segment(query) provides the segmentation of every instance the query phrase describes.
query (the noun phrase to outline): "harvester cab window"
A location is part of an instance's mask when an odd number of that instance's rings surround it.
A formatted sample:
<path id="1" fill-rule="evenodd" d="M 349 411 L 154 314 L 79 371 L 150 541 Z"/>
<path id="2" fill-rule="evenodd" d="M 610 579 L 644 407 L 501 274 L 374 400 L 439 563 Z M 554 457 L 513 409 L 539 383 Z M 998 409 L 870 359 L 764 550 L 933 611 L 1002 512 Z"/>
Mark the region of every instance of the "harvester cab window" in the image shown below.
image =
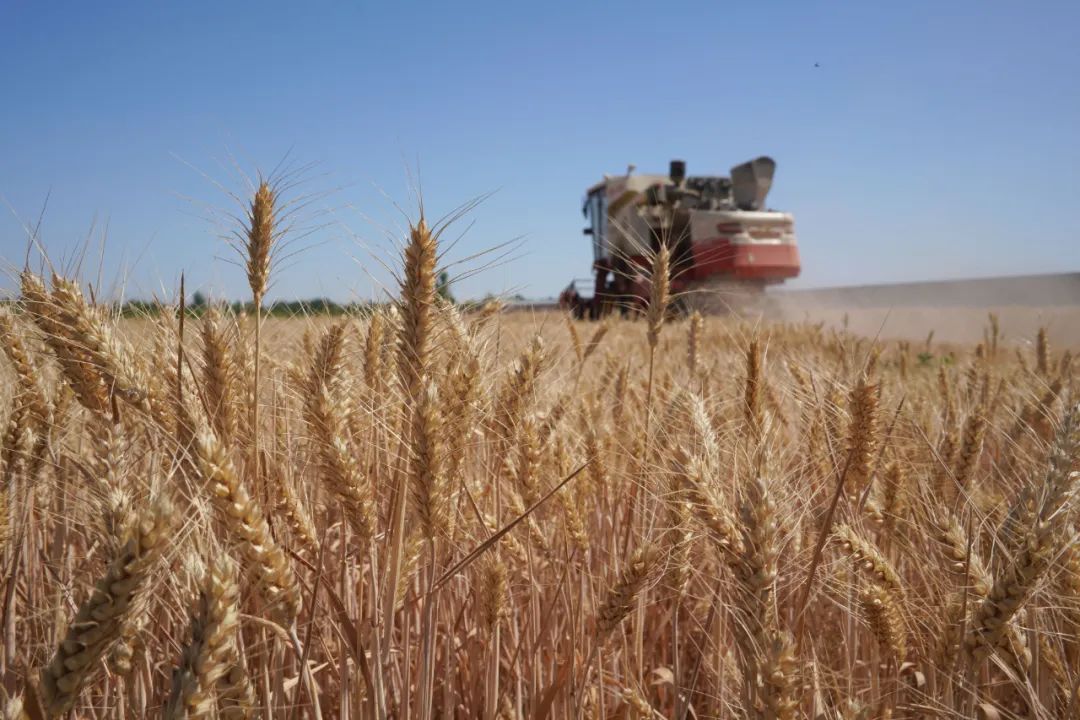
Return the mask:
<path id="1" fill-rule="evenodd" d="M 589 227 L 585 229 L 587 234 L 591 235 L 594 254 L 594 262 L 609 257 L 609 252 L 606 235 L 607 213 L 607 201 L 605 191 L 601 189 L 595 191 L 589 195 L 584 207 L 585 213 L 590 222 Z"/>

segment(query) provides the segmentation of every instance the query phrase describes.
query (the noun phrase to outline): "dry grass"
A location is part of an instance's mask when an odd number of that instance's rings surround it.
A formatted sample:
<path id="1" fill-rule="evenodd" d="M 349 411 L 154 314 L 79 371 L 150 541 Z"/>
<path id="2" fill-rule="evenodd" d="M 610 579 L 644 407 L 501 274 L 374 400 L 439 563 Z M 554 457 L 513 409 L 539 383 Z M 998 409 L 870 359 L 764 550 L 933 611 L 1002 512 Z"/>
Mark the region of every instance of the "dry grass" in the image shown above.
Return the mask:
<path id="1" fill-rule="evenodd" d="M 0 507 L 3 717 L 74 717 L 652 718 L 1080 717 L 1080 558 L 1075 497 L 1080 423 L 1071 362 L 1042 331 L 1032 351 L 1000 345 L 954 348 L 949 362 L 806 323 L 749 327 L 732 318 L 671 319 L 662 310 L 590 327 L 555 316 L 500 315 L 494 307 L 466 317 L 434 297 L 439 230 L 420 222 L 406 244 L 400 302 L 373 315 L 338 322 L 227 317 L 174 318 L 121 322 L 71 279 L 23 275 L 23 300 L 0 317 L 5 362 Z M 256 196 L 247 238 L 277 238 L 267 198 Z M 268 282 L 267 243 L 259 241 L 248 268 L 257 300 Z"/>

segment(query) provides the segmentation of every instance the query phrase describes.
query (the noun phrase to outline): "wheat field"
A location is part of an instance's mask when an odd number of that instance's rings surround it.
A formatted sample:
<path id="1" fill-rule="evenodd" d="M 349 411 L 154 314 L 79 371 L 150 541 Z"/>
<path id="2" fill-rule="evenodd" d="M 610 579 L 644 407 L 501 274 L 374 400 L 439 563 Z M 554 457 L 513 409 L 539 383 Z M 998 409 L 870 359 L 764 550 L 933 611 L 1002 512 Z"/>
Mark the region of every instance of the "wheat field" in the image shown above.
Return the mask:
<path id="1" fill-rule="evenodd" d="M 436 293 L 439 230 L 419 220 L 405 239 L 397 301 L 348 318 L 264 319 L 260 310 L 280 233 L 272 185 L 252 197 L 240 238 L 255 311 L 246 315 L 173 309 L 139 320 L 123 319 L 76 278 L 23 271 L 19 300 L 0 310 L 4 366 L 0 554 L 3 642 L 0 652 L 4 718 L 764 718 L 1080 718 L 1080 549 L 1076 544 L 1080 411 L 1069 353 L 1056 351 L 1045 331 L 1031 350 L 1002 338 L 991 315 L 978 346 L 882 342 L 813 324 L 751 324 L 729 317 L 670 314 L 665 250 L 654 258 L 653 289 L 646 314 L 594 324 L 572 322 L 557 313 L 505 314 L 494 302 L 466 314 Z"/>

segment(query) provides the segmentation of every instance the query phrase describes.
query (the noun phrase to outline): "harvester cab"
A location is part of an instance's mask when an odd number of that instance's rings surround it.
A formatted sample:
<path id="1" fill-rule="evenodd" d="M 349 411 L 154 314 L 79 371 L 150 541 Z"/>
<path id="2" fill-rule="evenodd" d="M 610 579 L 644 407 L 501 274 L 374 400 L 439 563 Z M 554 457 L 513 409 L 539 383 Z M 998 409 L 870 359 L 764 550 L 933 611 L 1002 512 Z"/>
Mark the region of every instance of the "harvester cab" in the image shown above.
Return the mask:
<path id="1" fill-rule="evenodd" d="M 713 310 L 731 306 L 734 297 L 760 293 L 766 285 L 779 283 L 798 275 L 800 266 L 792 215 L 765 207 L 777 164 L 769 157 L 760 157 L 732 168 L 730 176 L 687 176 L 685 161 L 672 160 L 668 175 L 635 174 L 632 165 L 624 175 L 606 177 L 588 190 L 582 211 L 588 223 L 583 233 L 590 237 L 593 250 L 594 294 L 587 302 L 577 295 L 571 308 L 571 294 L 565 293 L 564 308 L 596 319 L 617 308 L 623 313 L 647 305 L 651 259 L 663 244 L 671 251 L 671 287 L 683 306 Z"/>

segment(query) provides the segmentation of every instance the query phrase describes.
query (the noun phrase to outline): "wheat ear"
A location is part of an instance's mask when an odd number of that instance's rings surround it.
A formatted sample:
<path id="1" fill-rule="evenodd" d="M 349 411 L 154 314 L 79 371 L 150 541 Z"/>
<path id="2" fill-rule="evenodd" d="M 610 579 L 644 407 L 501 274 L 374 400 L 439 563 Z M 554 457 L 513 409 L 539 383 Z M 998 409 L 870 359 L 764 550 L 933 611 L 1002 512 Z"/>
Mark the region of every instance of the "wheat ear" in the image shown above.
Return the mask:
<path id="1" fill-rule="evenodd" d="M 601 643 L 610 635 L 629 614 L 636 604 L 638 596 L 654 579 L 661 567 L 659 550 L 654 546 L 644 545 L 634 552 L 608 590 L 595 615 L 595 631 L 598 639 Z"/>
<path id="2" fill-rule="evenodd" d="M 361 548 L 366 547 L 374 531 L 373 493 L 369 482 L 362 472 L 347 443 L 346 420 L 342 406 L 333 396 L 337 388 L 345 337 L 345 324 L 338 324 L 329 329 L 321 340 L 305 384 L 306 397 L 305 417 L 312 430 L 323 481 L 341 503 L 345 518 L 356 536 Z"/>
<path id="3" fill-rule="evenodd" d="M 870 480 L 879 440 L 878 400 L 877 385 L 870 381 L 866 372 L 852 392 L 849 403 L 851 417 L 848 434 L 848 475 L 850 482 L 851 494 L 859 494 Z"/>
<path id="4" fill-rule="evenodd" d="M 901 601 L 905 598 L 905 591 L 900 576 L 875 545 L 858 534 L 848 525 L 841 525 L 834 531 L 834 536 L 859 570 L 869 575 L 871 579 L 890 591 Z"/>
<path id="5" fill-rule="evenodd" d="M 655 351 L 664 322 L 670 300 L 670 249 L 664 243 L 655 254 L 653 260 L 651 274 L 651 290 L 647 313 L 647 338 L 650 349 Z"/>
<path id="6" fill-rule="evenodd" d="M 33 321 L 42 330 L 46 343 L 57 359 L 64 375 L 79 402 L 90 411 L 100 414 L 108 414 L 110 407 L 107 384 L 87 351 L 67 339 L 65 324 L 58 318 L 57 308 L 50 297 L 42 279 L 29 271 L 23 271 L 20 276 L 22 302 Z"/>
<path id="7" fill-rule="evenodd" d="M 138 516 L 124 533 L 123 540 L 114 554 L 105 575 L 96 585 L 88 599 L 83 602 L 53 656 L 51 663 L 41 672 L 41 691 L 46 713 L 50 717 L 60 717 L 74 706 L 82 689 L 90 679 L 108 648 L 116 641 L 122 624 L 131 613 L 137 611 L 137 599 L 170 537 L 172 509 L 166 498 L 160 498 L 153 509 Z"/>
<path id="8" fill-rule="evenodd" d="M 874 584 L 860 593 L 860 603 L 863 615 L 883 650 L 891 656 L 898 667 L 906 656 L 907 650 L 905 628 L 902 614 L 894 594 L 877 584 Z"/>
<path id="9" fill-rule="evenodd" d="M 703 319 L 700 313 L 695 310 L 690 318 L 687 337 L 687 364 L 691 379 L 696 380 L 700 373 L 701 367 L 701 363 L 700 359 L 703 329 Z"/>
<path id="10" fill-rule="evenodd" d="M 215 687 L 237 660 L 236 636 L 239 622 L 238 602 L 239 592 L 236 582 L 236 565 L 227 555 L 219 555 L 206 569 L 190 627 L 191 639 L 182 654 L 181 663 L 174 673 L 172 691 L 164 716 L 170 720 L 212 717 L 215 709 Z"/>
<path id="11" fill-rule="evenodd" d="M 212 425 L 216 434 L 227 446 L 235 436 L 237 427 L 233 396 L 236 370 L 220 313 L 216 308 L 211 308 L 205 315 L 201 324 L 203 373 L 203 390 Z"/>
<path id="12" fill-rule="evenodd" d="M 428 540 L 444 537 L 449 530 L 449 487 L 444 470 L 443 434 L 438 405 L 438 393 L 434 383 L 429 382 L 422 393 L 414 416 L 412 468 L 410 474 L 410 492 L 414 507 Z"/>
<path id="13" fill-rule="evenodd" d="M 232 461 L 216 438 L 209 434 L 203 434 L 196 440 L 195 449 L 199 468 L 227 528 L 237 542 L 246 567 L 274 616 L 285 625 L 291 624 L 299 612 L 301 603 L 300 591 L 287 557 L 271 535 L 265 518 L 239 479 Z"/>

